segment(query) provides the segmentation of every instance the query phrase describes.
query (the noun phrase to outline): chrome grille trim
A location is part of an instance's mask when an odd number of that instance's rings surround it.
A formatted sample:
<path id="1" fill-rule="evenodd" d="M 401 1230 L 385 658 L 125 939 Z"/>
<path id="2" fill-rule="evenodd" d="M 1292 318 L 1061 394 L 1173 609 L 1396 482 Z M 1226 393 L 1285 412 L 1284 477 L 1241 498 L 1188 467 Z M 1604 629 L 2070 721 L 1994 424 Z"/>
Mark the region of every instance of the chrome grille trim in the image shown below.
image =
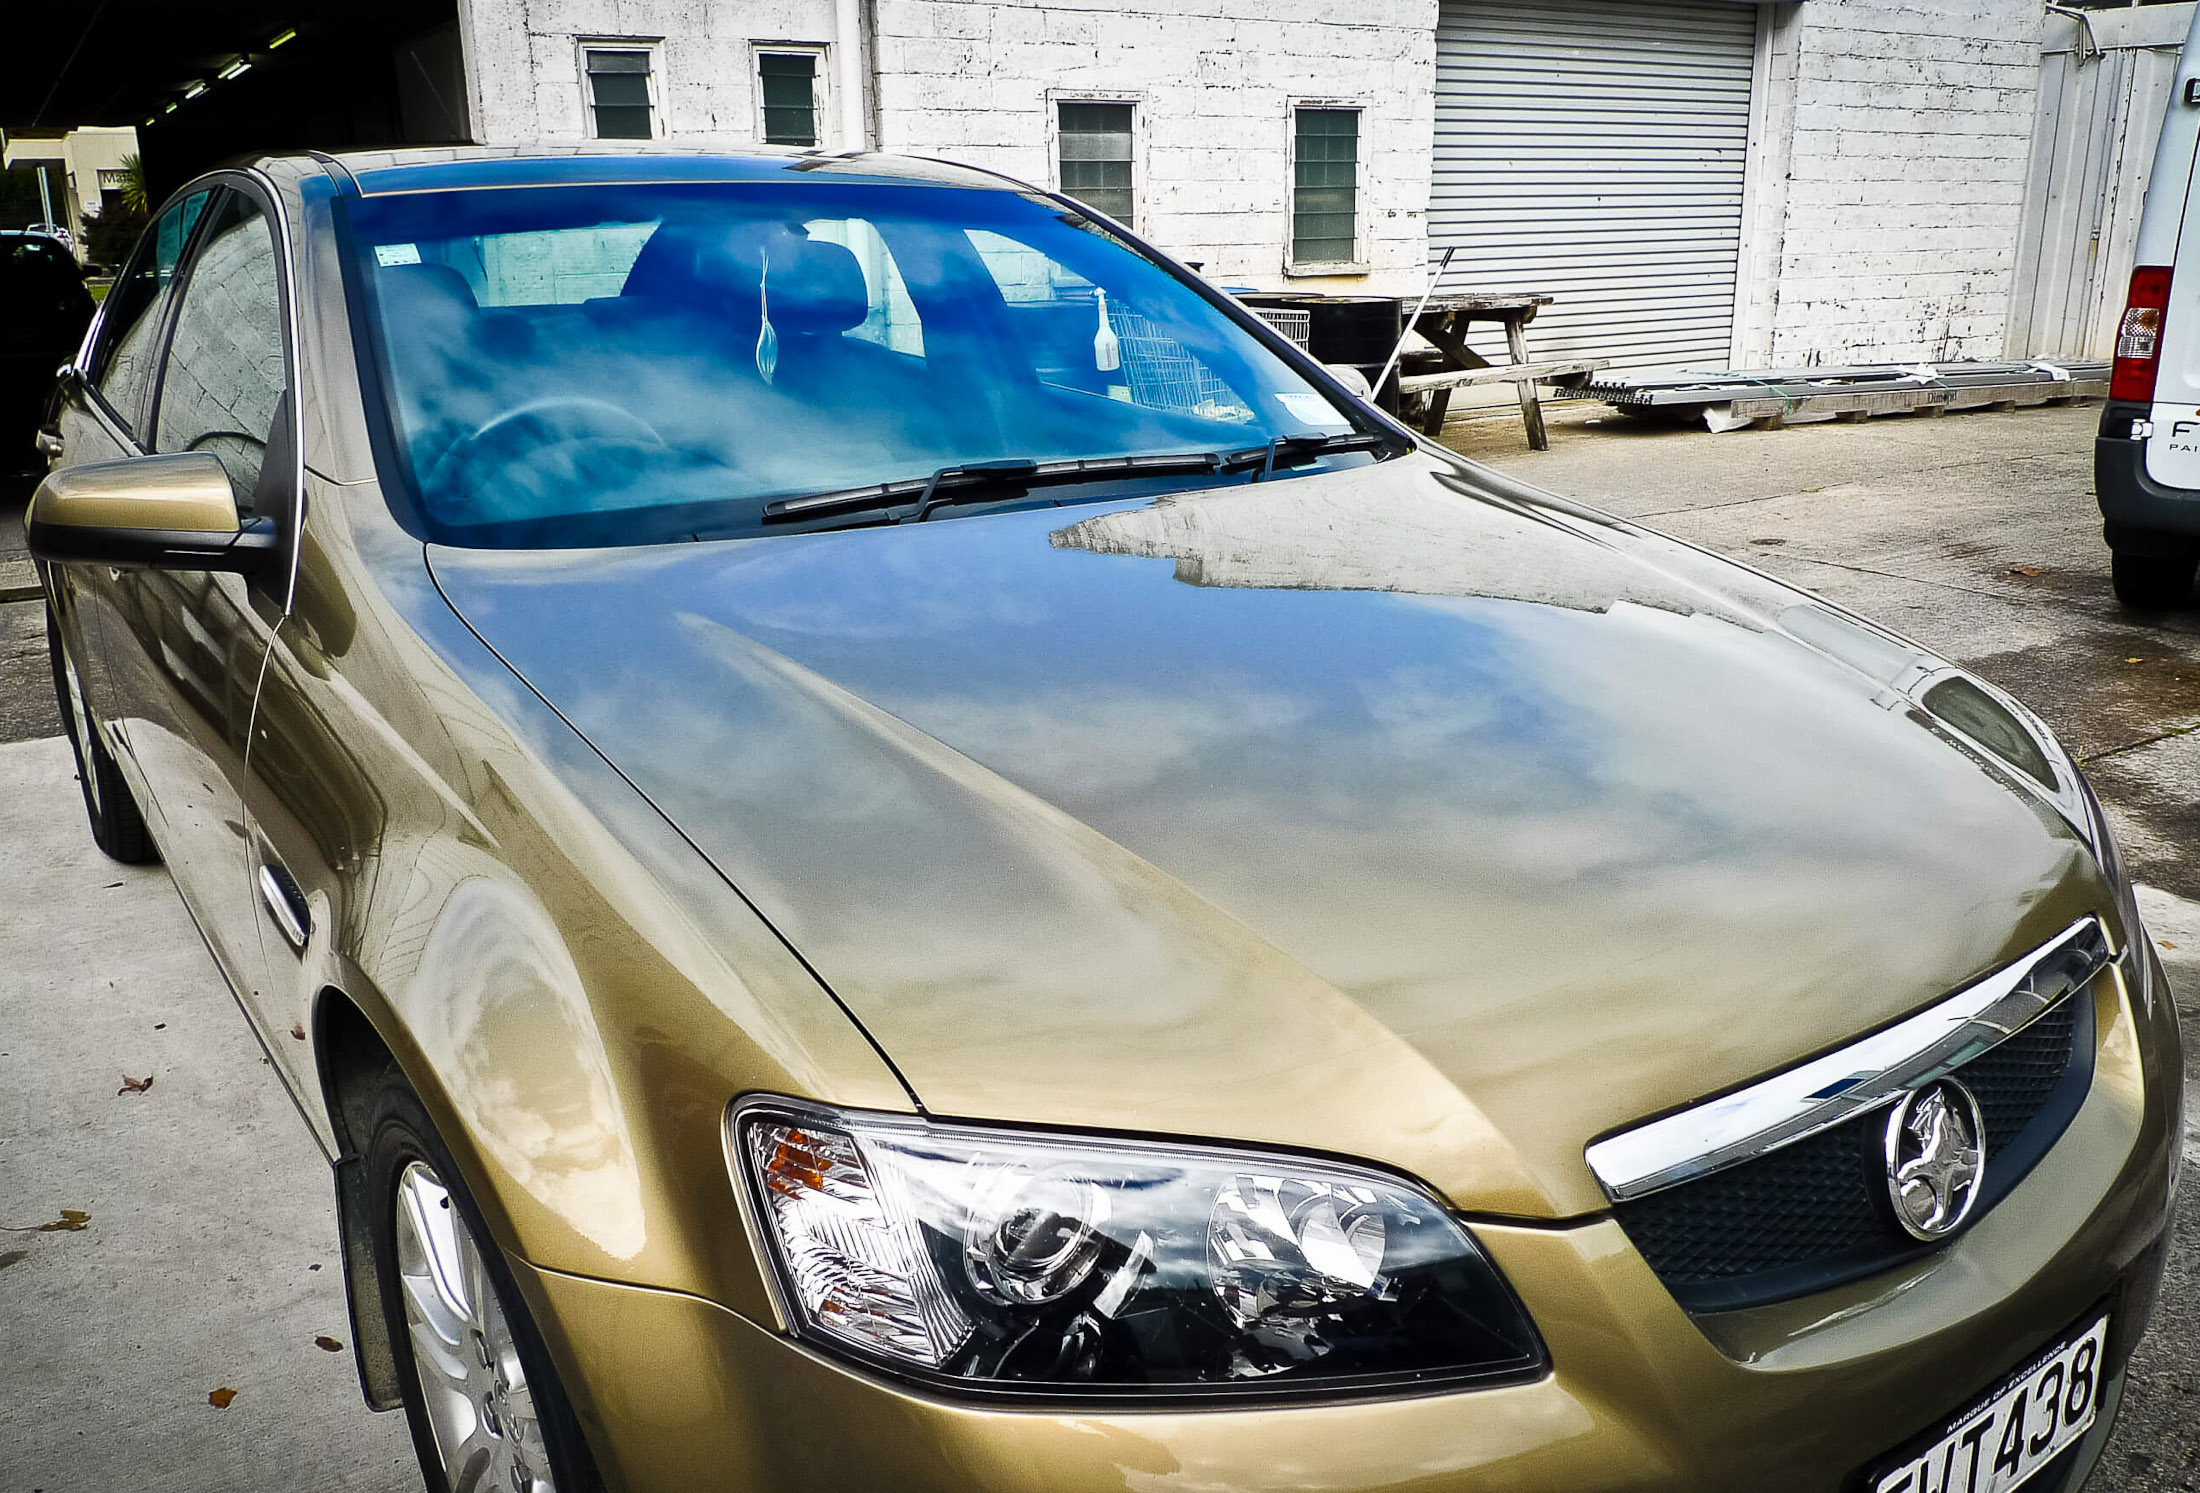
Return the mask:
<path id="1" fill-rule="evenodd" d="M 1612 1202 L 1633 1200 L 1776 1150 L 1882 1104 L 1969 1061 L 2018 1032 L 2062 997 L 2087 985 L 2113 956 L 2101 921 L 2088 915 L 2036 950 L 1927 1009 L 1846 1047 L 1744 1088 L 1595 1142 L 1586 1148 L 1585 1160 Z"/>

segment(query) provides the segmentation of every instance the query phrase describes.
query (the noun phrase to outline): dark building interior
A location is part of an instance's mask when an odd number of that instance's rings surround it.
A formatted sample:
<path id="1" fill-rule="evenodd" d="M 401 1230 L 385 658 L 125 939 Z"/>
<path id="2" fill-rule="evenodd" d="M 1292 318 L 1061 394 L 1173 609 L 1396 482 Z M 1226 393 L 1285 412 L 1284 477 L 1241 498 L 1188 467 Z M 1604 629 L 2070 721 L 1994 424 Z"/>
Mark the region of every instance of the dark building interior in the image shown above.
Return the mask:
<path id="1" fill-rule="evenodd" d="M 79 5 L 19 7 L 9 20 L 11 66 L 0 84 L 0 127 L 12 135 L 56 134 L 83 125 L 135 125 L 151 194 L 156 200 L 192 174 L 243 154 L 297 147 L 331 149 L 404 143 L 448 143 L 467 139 L 467 106 L 455 0 L 288 0 L 196 0 L 188 5 L 144 0 L 84 0 Z"/>

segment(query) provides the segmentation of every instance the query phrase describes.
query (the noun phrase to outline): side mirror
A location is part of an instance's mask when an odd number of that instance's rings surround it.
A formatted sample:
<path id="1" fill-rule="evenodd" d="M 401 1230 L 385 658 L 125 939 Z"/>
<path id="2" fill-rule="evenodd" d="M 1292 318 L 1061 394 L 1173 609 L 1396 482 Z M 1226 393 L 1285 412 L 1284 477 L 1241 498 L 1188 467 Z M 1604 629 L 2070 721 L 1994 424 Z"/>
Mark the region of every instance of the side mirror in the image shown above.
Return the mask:
<path id="1" fill-rule="evenodd" d="M 112 566 L 248 573 L 275 557 L 281 540 L 274 522 L 264 519 L 240 522 L 233 486 L 218 458 L 209 452 L 149 456 L 69 467 L 51 472 L 37 488 L 25 518 L 28 548 L 43 561 L 104 563 Z"/>

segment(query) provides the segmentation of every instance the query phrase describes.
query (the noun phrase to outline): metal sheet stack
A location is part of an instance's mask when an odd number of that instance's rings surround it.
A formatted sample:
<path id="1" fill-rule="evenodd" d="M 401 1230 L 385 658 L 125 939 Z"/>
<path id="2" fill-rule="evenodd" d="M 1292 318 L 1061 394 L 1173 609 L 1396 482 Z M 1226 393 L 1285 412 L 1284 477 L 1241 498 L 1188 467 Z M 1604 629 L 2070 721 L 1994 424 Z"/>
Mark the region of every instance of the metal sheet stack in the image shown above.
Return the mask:
<path id="1" fill-rule="evenodd" d="M 1968 362 L 1680 373 L 1598 379 L 1559 392 L 1556 397 L 1600 400 L 1629 415 L 1678 422 L 1700 418 L 1715 431 L 1750 425 L 1771 429 L 1790 420 L 1833 418 L 1860 420 L 1881 414 L 2011 407 L 2106 396 L 2110 372 L 2108 362 Z"/>

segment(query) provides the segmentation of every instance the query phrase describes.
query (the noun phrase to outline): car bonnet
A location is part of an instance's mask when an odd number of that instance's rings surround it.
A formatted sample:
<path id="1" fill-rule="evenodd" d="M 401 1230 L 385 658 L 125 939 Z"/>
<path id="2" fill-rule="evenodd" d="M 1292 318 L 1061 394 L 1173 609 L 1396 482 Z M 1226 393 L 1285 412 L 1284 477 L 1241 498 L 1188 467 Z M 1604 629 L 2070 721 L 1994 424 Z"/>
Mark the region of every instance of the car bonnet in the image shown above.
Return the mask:
<path id="1" fill-rule="evenodd" d="M 935 1115 L 1247 1140 L 1370 1156 L 1424 1176 L 1465 1208 L 1522 1216 L 1570 1216 L 1603 1206 L 1581 1148 L 1601 1133 L 1779 1068 L 1895 1018 L 2041 941 L 2102 900 L 2085 847 L 2052 808 L 1824 646 L 1829 631 L 1876 637 L 1752 571 L 1419 454 L 1373 466 L 1152 500 L 997 512 L 895 527 L 631 550 L 521 553 L 430 549 L 437 582 L 466 621 L 663 811 L 814 967 Z"/>

